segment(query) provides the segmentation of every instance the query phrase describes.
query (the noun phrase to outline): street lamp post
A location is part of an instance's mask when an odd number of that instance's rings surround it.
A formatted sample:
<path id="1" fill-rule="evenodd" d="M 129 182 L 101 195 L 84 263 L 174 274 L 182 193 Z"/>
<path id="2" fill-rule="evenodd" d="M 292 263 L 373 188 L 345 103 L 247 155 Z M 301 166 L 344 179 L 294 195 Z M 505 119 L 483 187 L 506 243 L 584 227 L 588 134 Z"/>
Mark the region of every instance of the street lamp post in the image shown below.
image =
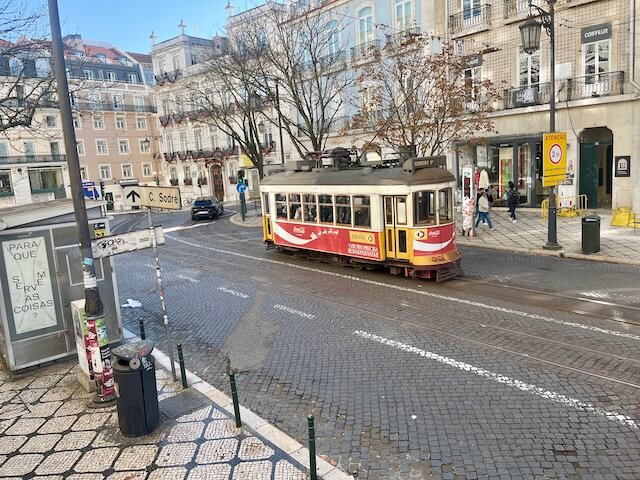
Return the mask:
<path id="1" fill-rule="evenodd" d="M 554 8 L 557 0 L 546 0 L 549 7 L 547 11 L 535 5 L 529 0 L 530 10 L 535 10 L 536 13 L 540 15 L 541 22 L 536 21 L 533 15 L 529 15 L 524 23 L 520 25 L 520 29 L 523 49 L 529 55 L 536 51 L 540 48 L 540 37 L 541 29 L 543 26 L 550 39 L 550 106 L 549 110 L 550 116 L 549 125 L 550 133 L 555 132 L 555 119 L 556 115 L 555 94 L 555 43 Z M 562 248 L 557 240 L 557 214 L 555 186 L 551 186 L 549 192 L 548 219 L 548 230 L 547 243 L 542 247 L 545 249 L 556 250 Z"/>

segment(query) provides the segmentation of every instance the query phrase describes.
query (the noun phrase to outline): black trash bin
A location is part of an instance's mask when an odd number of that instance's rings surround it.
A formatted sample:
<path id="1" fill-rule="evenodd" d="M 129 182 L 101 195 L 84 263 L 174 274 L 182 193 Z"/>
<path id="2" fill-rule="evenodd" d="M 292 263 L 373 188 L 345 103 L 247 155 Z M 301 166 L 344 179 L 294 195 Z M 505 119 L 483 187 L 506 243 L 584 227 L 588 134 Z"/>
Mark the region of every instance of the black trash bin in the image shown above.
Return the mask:
<path id="1" fill-rule="evenodd" d="M 601 220 L 598 215 L 590 215 L 582 218 L 582 252 L 585 254 L 596 253 L 600 251 L 600 226 Z"/>
<path id="2" fill-rule="evenodd" d="M 159 410 L 154 357 L 150 354 L 154 346 L 152 342 L 145 340 L 116 347 L 112 351 L 116 359 L 113 368 L 118 395 L 117 400 L 117 406 L 119 426 L 122 434 L 128 437 L 136 437 L 151 433 L 159 424 Z"/>

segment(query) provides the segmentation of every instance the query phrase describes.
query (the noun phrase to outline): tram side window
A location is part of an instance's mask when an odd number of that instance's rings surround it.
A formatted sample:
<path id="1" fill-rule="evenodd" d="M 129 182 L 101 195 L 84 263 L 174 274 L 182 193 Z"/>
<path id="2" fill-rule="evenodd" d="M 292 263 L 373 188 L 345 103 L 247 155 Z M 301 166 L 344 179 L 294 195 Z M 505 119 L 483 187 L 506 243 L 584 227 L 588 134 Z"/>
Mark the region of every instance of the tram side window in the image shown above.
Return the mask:
<path id="1" fill-rule="evenodd" d="M 289 206 L 289 220 L 293 220 L 300 221 L 302 212 L 301 207 L 300 198 L 300 194 L 288 194 Z"/>
<path id="2" fill-rule="evenodd" d="M 315 223 L 317 220 L 317 215 L 316 194 L 304 194 L 303 197 L 303 222 L 311 222 Z"/>
<path id="3" fill-rule="evenodd" d="M 269 195 L 268 193 L 264 193 L 263 196 L 263 202 L 265 215 L 268 215 L 270 212 Z"/>
<path id="4" fill-rule="evenodd" d="M 353 196 L 354 214 L 354 225 L 356 226 L 370 228 L 371 225 L 370 220 L 370 196 Z"/>
<path id="5" fill-rule="evenodd" d="M 320 223 L 333 223 L 333 200 L 331 195 L 318 195 L 318 204 L 320 212 Z"/>
<path id="6" fill-rule="evenodd" d="M 286 198 L 284 194 L 277 194 L 275 195 L 276 205 L 276 214 L 277 218 L 281 218 L 286 219 L 287 217 L 287 211 Z"/>
<path id="7" fill-rule="evenodd" d="M 452 189 L 449 188 L 438 191 L 438 205 L 439 223 L 443 223 L 447 221 L 453 221 L 452 195 Z"/>
<path id="8" fill-rule="evenodd" d="M 431 191 L 423 191 L 419 192 L 414 192 L 415 225 L 432 225 L 436 223 L 435 210 L 436 207 L 435 202 L 435 192 Z"/>
<path id="9" fill-rule="evenodd" d="M 336 196 L 336 211 L 337 215 L 336 222 L 338 224 L 351 226 L 351 211 L 350 196 Z"/>

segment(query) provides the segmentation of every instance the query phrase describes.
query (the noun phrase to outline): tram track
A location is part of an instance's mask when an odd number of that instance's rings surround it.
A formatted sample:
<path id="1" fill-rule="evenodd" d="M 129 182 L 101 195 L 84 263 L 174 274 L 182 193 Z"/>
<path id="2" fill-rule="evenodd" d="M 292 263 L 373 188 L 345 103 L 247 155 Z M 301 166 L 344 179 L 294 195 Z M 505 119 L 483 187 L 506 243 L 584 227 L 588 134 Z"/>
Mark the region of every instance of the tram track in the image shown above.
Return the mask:
<path id="1" fill-rule="evenodd" d="M 539 355 L 520 351 L 493 343 L 450 332 L 443 329 L 410 321 L 382 313 L 377 310 L 340 301 L 334 297 L 328 300 L 326 295 L 315 294 L 308 291 L 308 285 L 304 291 L 299 284 L 286 286 L 274 284 L 270 279 L 257 277 L 254 272 L 244 273 L 244 269 L 236 262 L 217 257 L 214 263 L 222 268 L 202 265 L 202 255 L 188 252 L 183 249 L 177 249 L 172 252 L 179 256 L 194 259 L 194 266 L 209 268 L 213 271 L 217 270 L 224 274 L 228 272 L 227 267 L 233 267 L 234 275 L 234 281 L 243 281 L 259 283 L 267 290 L 279 290 L 286 293 L 293 293 L 317 302 L 341 307 L 358 313 L 364 316 L 374 316 L 385 321 L 428 332 L 504 353 L 586 376 L 603 380 L 636 389 L 640 389 L 640 383 L 626 380 L 607 373 L 603 365 L 603 373 L 599 373 L 552 360 Z M 498 326 L 483 322 L 470 319 L 463 319 L 468 324 L 472 324 L 483 329 L 493 329 L 501 334 L 526 339 L 529 344 L 533 341 L 584 354 L 592 354 L 607 358 L 611 361 L 596 362 L 607 366 L 611 363 L 620 362 L 631 364 L 632 368 L 637 368 L 640 364 L 639 359 L 574 344 L 538 335 Z M 420 307 L 410 307 L 422 318 L 429 319 L 418 312 Z M 399 307 L 407 308 L 407 305 L 400 304 Z"/>

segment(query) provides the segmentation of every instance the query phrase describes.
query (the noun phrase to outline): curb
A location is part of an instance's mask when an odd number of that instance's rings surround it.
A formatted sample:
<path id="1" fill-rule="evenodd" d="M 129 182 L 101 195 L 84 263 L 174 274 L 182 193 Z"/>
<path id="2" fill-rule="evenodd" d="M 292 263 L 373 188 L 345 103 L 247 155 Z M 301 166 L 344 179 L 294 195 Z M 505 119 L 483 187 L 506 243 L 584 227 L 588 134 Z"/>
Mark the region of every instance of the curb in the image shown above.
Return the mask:
<path id="1" fill-rule="evenodd" d="M 279 448 L 286 454 L 290 456 L 309 470 L 309 450 L 294 439 L 272 425 L 247 408 L 240 405 L 240 411 L 243 427 L 247 427 Z M 212 386 L 190 371 L 186 370 L 187 384 L 192 387 L 234 417 L 235 413 L 232 400 L 223 392 Z M 317 474 L 324 480 L 353 480 L 353 477 L 316 455 Z M 169 357 L 164 353 L 156 348 L 152 351 L 156 362 L 170 372 L 171 366 Z M 139 339 L 134 333 L 123 327 L 124 340 Z M 173 361 L 177 372 L 181 369 L 178 362 Z"/>
<path id="2" fill-rule="evenodd" d="M 260 224 L 255 224 L 249 223 L 245 220 L 243 222 L 241 214 L 237 213 L 230 217 L 229 221 L 235 225 L 246 227 L 257 228 L 262 228 L 262 216 L 258 217 L 257 215 L 251 215 L 245 216 L 246 219 L 252 217 L 256 218 L 260 218 Z"/>

